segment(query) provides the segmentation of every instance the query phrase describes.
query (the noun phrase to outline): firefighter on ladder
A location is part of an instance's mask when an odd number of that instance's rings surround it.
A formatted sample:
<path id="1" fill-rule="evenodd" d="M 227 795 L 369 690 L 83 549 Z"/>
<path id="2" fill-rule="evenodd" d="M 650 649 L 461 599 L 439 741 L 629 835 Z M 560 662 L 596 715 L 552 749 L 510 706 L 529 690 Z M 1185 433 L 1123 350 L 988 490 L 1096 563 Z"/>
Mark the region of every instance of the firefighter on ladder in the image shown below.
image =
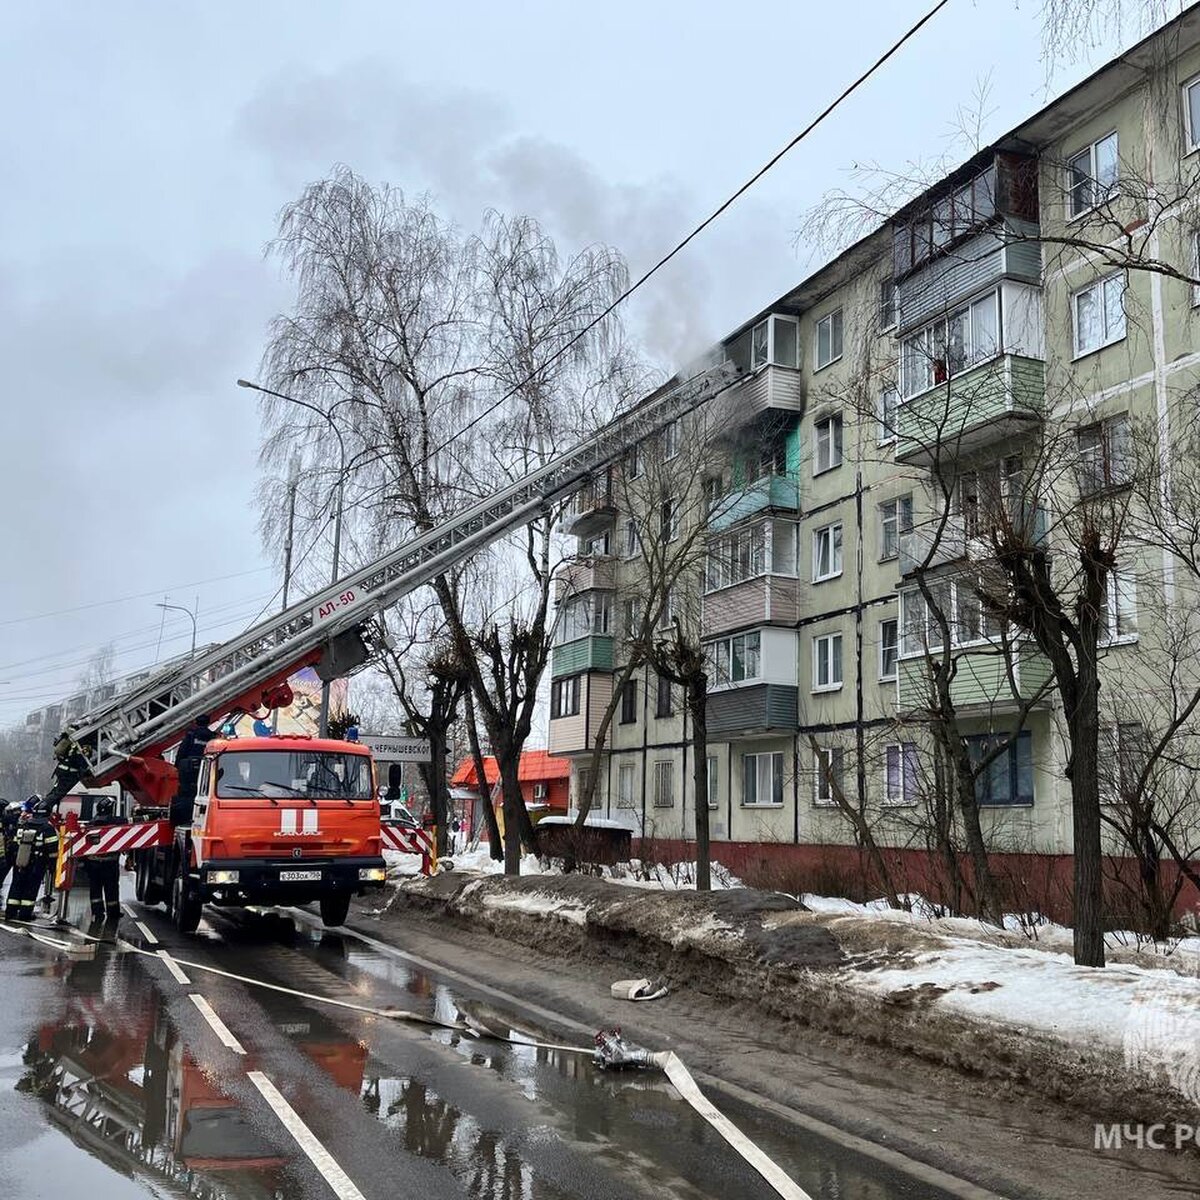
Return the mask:
<path id="1" fill-rule="evenodd" d="M 79 744 L 75 739 L 73 727 L 69 726 L 60 733 L 53 747 L 55 763 L 52 785 L 45 798 L 38 802 L 42 812 L 52 812 L 59 802 L 90 771 L 90 765 Z"/>
<path id="2" fill-rule="evenodd" d="M 15 851 L 13 859 L 13 876 L 9 889 L 5 909 L 5 920 L 12 922 L 28 923 L 33 921 L 34 909 L 47 867 L 55 862 L 58 845 L 57 832 L 42 810 L 41 797 L 32 796 L 23 804 L 15 838 Z"/>
<path id="3" fill-rule="evenodd" d="M 120 918 L 119 887 L 119 854 L 115 854 L 87 857 L 86 864 L 89 886 L 91 914 L 93 921 L 117 922 Z M 116 803 L 114 797 L 106 796 L 96 800 L 92 819 L 88 823 L 89 830 L 127 824 L 126 819 L 116 813 Z"/>

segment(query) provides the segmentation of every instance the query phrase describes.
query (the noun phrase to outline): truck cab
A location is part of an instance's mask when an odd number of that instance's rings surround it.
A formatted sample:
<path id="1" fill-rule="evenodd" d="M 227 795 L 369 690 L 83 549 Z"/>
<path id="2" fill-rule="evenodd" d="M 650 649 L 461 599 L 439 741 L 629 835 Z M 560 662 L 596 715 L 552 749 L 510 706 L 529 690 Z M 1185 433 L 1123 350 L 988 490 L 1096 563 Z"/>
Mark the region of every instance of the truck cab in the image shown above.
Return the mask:
<path id="1" fill-rule="evenodd" d="M 186 933 L 197 929 L 204 904 L 231 906 L 301 904 L 317 901 L 326 926 L 344 924 L 353 895 L 382 888 L 387 877 L 380 842 L 380 809 L 371 752 L 359 743 L 294 735 L 213 739 L 207 744 L 197 780 L 194 804 L 180 806 L 172 845 L 136 852 L 137 897 L 148 905 L 166 900 L 177 928 Z"/>

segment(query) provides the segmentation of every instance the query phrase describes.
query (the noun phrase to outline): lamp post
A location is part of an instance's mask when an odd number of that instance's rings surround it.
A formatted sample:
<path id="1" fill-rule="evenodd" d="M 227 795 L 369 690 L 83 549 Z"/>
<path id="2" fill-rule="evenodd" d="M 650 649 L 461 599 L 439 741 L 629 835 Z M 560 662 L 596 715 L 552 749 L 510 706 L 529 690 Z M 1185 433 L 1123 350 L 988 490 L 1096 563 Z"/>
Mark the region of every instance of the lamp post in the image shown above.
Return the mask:
<path id="1" fill-rule="evenodd" d="M 178 611 L 188 614 L 192 624 L 191 657 L 195 657 L 197 629 L 197 619 L 194 611 L 184 606 L 161 602 L 154 605 L 160 609 Z"/>
<path id="2" fill-rule="evenodd" d="M 331 583 L 337 583 L 339 576 L 346 464 L 346 456 L 344 440 L 340 429 L 330 413 L 309 402 L 240 378 L 236 382 L 239 387 L 246 388 L 287 401 L 315 413 L 327 422 L 337 439 L 340 455 L 337 487 Z M 326 681 L 322 686 L 318 732 L 321 737 L 327 736 L 330 696 L 330 684 Z M 290 551 L 287 571 L 290 575 Z M 288 581 L 285 575 L 285 596 Z M 291 538 L 289 528 L 289 551 Z M 291 493 L 294 498 L 294 487 Z"/>

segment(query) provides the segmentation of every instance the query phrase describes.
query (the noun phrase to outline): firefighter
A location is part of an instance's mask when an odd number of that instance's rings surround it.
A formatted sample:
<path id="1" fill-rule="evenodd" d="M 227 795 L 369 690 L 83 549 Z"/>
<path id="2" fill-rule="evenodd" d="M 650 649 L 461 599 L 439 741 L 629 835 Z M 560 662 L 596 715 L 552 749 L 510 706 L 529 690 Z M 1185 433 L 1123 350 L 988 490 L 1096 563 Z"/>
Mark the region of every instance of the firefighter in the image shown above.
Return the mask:
<path id="1" fill-rule="evenodd" d="M 91 914 L 94 921 L 118 922 L 120 918 L 119 889 L 119 854 L 88 857 L 86 867 L 89 885 Z M 126 818 L 116 813 L 116 800 L 109 795 L 96 800 L 92 819 L 88 823 L 89 829 L 127 824 Z"/>
<path id="2" fill-rule="evenodd" d="M 193 724 L 184 735 L 176 753 L 175 764 L 178 775 L 178 790 L 171 806 L 171 820 L 178 825 L 185 825 L 191 822 L 199 773 L 205 747 L 209 741 L 218 736 L 209 726 L 209 716 L 205 714 L 196 717 Z"/>
<path id="3" fill-rule="evenodd" d="M 31 796 L 22 806 L 19 824 L 17 829 L 12 881 L 10 885 L 5 910 L 5 920 L 12 922 L 28 923 L 34 920 L 34 907 L 40 891 L 47 866 L 51 866 L 56 860 L 58 841 L 57 833 L 45 814 L 44 804 L 38 796 Z"/>
<path id="4" fill-rule="evenodd" d="M 2 887 L 7 876 L 13 865 L 16 852 L 16 836 L 22 805 L 15 801 L 0 811 L 0 831 L 4 844 L 4 856 L 0 863 L 0 887 Z"/>
<path id="5" fill-rule="evenodd" d="M 70 725 L 60 733 L 53 747 L 55 766 L 51 789 L 40 803 L 41 812 L 51 812 L 58 803 L 90 770 L 90 765 L 80 746 L 74 737 L 74 728 Z"/>

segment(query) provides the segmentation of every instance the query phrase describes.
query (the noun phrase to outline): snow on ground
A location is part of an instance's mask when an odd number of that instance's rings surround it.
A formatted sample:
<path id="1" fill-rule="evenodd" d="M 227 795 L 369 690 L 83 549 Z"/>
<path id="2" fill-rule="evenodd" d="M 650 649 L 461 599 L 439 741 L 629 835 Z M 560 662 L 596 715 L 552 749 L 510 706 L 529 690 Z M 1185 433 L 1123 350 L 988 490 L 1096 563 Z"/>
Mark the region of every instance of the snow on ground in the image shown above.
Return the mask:
<path id="1" fill-rule="evenodd" d="M 572 905 L 559 897 L 535 893 L 526 893 L 518 895 L 504 896 L 489 895 L 482 897 L 482 904 L 487 909 L 522 912 L 539 916 L 548 916 L 582 926 L 587 924 L 587 907 L 580 905 Z"/>

